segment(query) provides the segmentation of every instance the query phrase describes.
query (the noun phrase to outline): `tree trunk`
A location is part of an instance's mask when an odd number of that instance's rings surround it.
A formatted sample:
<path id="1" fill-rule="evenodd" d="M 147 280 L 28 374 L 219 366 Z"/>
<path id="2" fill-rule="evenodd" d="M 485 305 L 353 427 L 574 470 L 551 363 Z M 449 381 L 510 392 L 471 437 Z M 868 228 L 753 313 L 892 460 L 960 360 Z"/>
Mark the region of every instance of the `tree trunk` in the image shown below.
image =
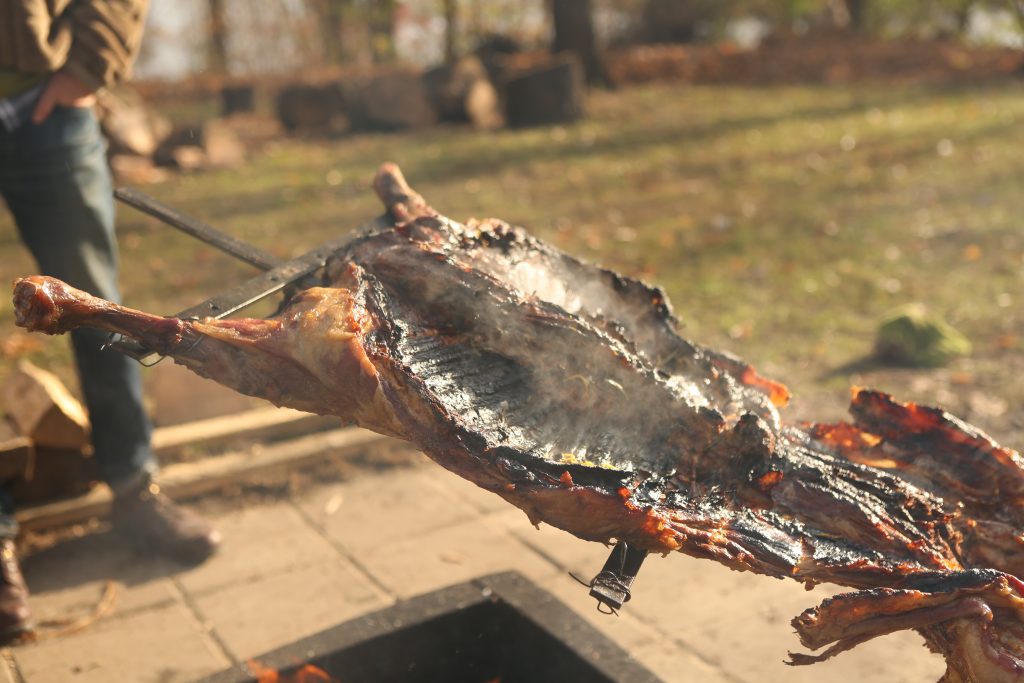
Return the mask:
<path id="1" fill-rule="evenodd" d="M 521 127 L 571 122 L 579 119 L 584 113 L 585 90 L 581 66 L 575 54 L 567 53 L 531 70 L 513 75 L 505 84 L 505 112 L 508 125 L 515 127 Z"/>
<path id="2" fill-rule="evenodd" d="M 643 8 L 641 23 L 641 41 L 652 43 L 689 43 L 695 39 L 698 19 L 698 13 L 693 0 L 647 0 Z"/>
<path id="3" fill-rule="evenodd" d="M 396 0 L 372 0 L 369 4 L 369 12 L 368 21 L 370 48 L 374 61 L 379 63 L 393 61 L 395 54 L 395 49 L 393 37 L 394 17 L 397 4 Z"/>
<path id="4" fill-rule="evenodd" d="M 591 0 L 552 0 L 552 12 L 554 23 L 554 52 L 571 52 L 576 54 L 584 68 L 587 83 L 607 84 L 608 80 L 602 57 L 598 48 L 592 20 Z"/>
<path id="5" fill-rule="evenodd" d="M 970 21 L 971 12 L 976 0 L 962 0 L 956 10 L 957 35 L 962 37 L 966 34 Z"/>
<path id="6" fill-rule="evenodd" d="M 333 64 L 342 62 L 344 58 L 343 31 L 345 17 L 349 0 L 320 0 L 320 27 L 325 61 Z"/>
<path id="7" fill-rule="evenodd" d="M 1022 4 L 1021 0 L 1010 0 L 1009 4 L 1012 12 L 1017 21 L 1018 30 L 1024 31 L 1024 4 Z"/>
<path id="8" fill-rule="evenodd" d="M 849 23 L 850 29 L 856 32 L 863 32 L 866 27 L 867 13 L 869 5 L 869 0 L 845 0 L 848 16 L 849 14 Z"/>
<path id="9" fill-rule="evenodd" d="M 457 51 L 456 46 L 458 34 L 458 5 L 457 0 L 444 0 L 444 14 L 446 23 L 445 34 L 445 61 L 450 64 L 455 62 L 457 55 Z"/>
<path id="10" fill-rule="evenodd" d="M 225 12 L 225 0 L 209 0 L 208 5 L 209 16 L 208 21 L 207 68 L 211 71 L 217 73 L 226 73 L 228 65 Z"/>

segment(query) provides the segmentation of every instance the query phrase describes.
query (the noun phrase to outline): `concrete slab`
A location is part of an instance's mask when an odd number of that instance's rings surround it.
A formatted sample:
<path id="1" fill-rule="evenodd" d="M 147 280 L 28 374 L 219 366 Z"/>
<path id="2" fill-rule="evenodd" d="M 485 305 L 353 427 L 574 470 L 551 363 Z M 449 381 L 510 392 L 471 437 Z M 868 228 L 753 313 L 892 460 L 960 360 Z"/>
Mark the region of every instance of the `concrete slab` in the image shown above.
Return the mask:
<path id="1" fill-rule="evenodd" d="M 612 549 L 600 543 L 591 542 L 580 539 L 567 532 L 543 523 L 536 527 L 532 525 L 523 511 L 506 503 L 504 509 L 487 517 L 488 521 L 499 525 L 525 544 L 550 560 L 566 573 L 570 572 L 585 580 L 589 580 L 599 572 Z"/>
<path id="2" fill-rule="evenodd" d="M 203 620 L 211 626 L 221 640 L 239 660 L 248 659 L 349 619 L 391 604 L 393 600 L 379 591 L 357 570 L 344 560 L 337 560 L 293 568 L 286 572 L 238 584 L 195 598 L 194 602 Z"/>
<path id="3" fill-rule="evenodd" d="M 486 513 L 502 512 L 512 508 L 510 504 L 496 494 L 486 490 L 430 461 L 423 466 L 423 473 L 427 476 L 431 477 L 438 486 L 468 503 L 479 512 Z"/>
<path id="4" fill-rule="evenodd" d="M 321 526 L 327 536 L 354 554 L 359 554 L 437 529 L 475 518 L 479 513 L 471 505 L 437 485 L 434 474 L 423 468 L 390 471 L 383 474 L 360 477 L 349 482 L 319 488 L 296 502 L 313 522 Z"/>
<path id="5" fill-rule="evenodd" d="M 330 562 L 340 556 L 333 546 L 308 524 L 291 503 L 284 500 L 256 506 L 240 508 L 211 519 L 223 535 L 223 546 L 215 556 L 203 564 L 179 573 L 178 580 L 191 595 L 198 596 L 219 588 L 281 573 L 293 568 L 302 568 L 313 564 Z"/>
<path id="6" fill-rule="evenodd" d="M 665 638 L 655 642 L 637 646 L 630 651 L 633 657 L 666 683 L 739 683 L 734 677 L 722 670 L 709 664 L 690 651 L 686 650 Z"/>
<path id="7" fill-rule="evenodd" d="M 13 656 L 24 679 L 30 683 L 110 683 L 114 681 L 130 681 L 134 683 L 188 683 L 226 667 L 229 663 L 190 612 L 183 605 L 173 604 L 144 611 L 122 619 L 101 621 L 79 634 L 13 648 Z"/>
<path id="8" fill-rule="evenodd" d="M 117 608 L 111 618 L 133 613 L 139 610 L 172 603 L 176 599 L 170 576 L 181 566 L 155 557 L 141 557 L 119 538 L 111 533 L 98 533 L 64 542 L 22 560 L 22 565 L 31 593 L 31 607 L 39 620 L 73 618 L 91 613 L 109 581 L 117 582 Z"/>
<path id="9" fill-rule="evenodd" d="M 921 638 L 912 632 L 899 633 L 862 646 L 831 661 L 803 669 L 784 666 L 787 651 L 801 648 L 789 622 L 793 617 L 841 589 L 823 586 L 809 593 L 798 583 L 731 571 L 713 562 L 673 554 L 663 558 L 657 555 L 647 558 L 634 586 L 634 599 L 627 604 L 616 621 L 598 613 L 586 589 L 567 577 L 547 577 L 541 585 L 627 649 L 650 658 L 650 667 L 668 680 L 683 681 L 707 680 L 803 682 L 818 681 L 830 675 L 840 680 L 931 682 L 939 678 L 945 669 L 941 659 L 924 649 Z M 610 550 L 600 544 L 583 541 L 545 524 L 533 529 L 520 511 L 512 509 L 488 516 L 488 523 L 498 524 L 562 568 L 587 581 L 598 573 Z"/>
<path id="10" fill-rule="evenodd" d="M 895 634 L 859 647 L 830 661 L 810 667 L 790 667 L 783 664 L 788 651 L 802 649 L 788 622 L 795 616 L 838 590 L 819 588 L 809 593 L 798 583 L 731 571 L 713 562 L 677 555 L 666 558 L 648 558 L 634 586 L 633 599 L 625 608 L 668 637 L 738 681 L 758 682 L 816 683 L 822 680 L 899 681 L 922 683 L 937 680 L 945 669 L 942 660 L 921 647 L 921 638 L 910 632 Z"/>
<path id="11" fill-rule="evenodd" d="M 452 526 L 448 526 L 417 534 L 404 535 L 404 540 L 384 544 L 361 554 L 360 560 L 369 571 L 390 590 L 399 597 L 409 597 L 463 581 L 474 577 L 499 571 L 515 570 L 532 579 L 549 577 L 558 572 L 557 568 L 496 525 L 482 518 Z"/>

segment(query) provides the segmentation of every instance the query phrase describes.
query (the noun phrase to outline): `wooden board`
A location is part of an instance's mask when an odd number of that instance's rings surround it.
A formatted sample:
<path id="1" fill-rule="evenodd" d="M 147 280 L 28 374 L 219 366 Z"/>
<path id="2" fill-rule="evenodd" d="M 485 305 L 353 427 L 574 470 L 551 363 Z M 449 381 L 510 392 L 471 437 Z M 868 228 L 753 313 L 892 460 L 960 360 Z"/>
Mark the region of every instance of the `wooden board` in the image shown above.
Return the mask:
<path id="1" fill-rule="evenodd" d="M 253 475 L 264 476 L 309 464 L 328 455 L 337 456 L 356 455 L 372 448 L 384 446 L 394 440 L 366 430 L 350 427 L 314 434 L 258 449 L 229 453 L 197 462 L 169 465 L 160 472 L 156 480 L 168 495 L 177 499 L 192 497 L 216 490 L 228 484 Z M 27 508 L 17 513 L 17 518 L 23 530 L 36 530 L 85 521 L 90 518 L 108 514 L 112 497 L 109 487 L 99 485 L 83 496 Z"/>
<path id="2" fill-rule="evenodd" d="M 199 444 L 210 446 L 241 438 L 253 439 L 276 440 L 308 434 L 342 425 L 338 418 L 318 415 L 290 409 L 267 407 L 244 412 L 155 429 L 152 438 L 152 447 L 158 456 L 168 456 L 186 447 Z"/>

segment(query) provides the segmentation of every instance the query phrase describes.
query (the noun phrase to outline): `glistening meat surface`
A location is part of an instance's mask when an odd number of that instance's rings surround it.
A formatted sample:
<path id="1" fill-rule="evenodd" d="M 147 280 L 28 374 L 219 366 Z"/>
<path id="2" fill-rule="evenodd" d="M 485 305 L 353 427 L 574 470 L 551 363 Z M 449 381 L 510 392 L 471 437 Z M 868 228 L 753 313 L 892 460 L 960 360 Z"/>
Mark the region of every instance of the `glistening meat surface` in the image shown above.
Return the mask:
<path id="1" fill-rule="evenodd" d="M 769 576 L 842 584 L 858 590 L 832 599 L 793 621 L 804 644 L 829 656 L 893 629 L 916 628 L 948 664 L 947 681 L 1024 680 L 1020 570 L 1024 472 L 1019 455 L 942 410 L 898 402 L 878 392 L 855 391 L 850 423 L 793 425 L 779 419 L 788 391 L 737 359 L 679 338 L 669 305 L 662 291 L 572 258 L 498 219 L 458 224 L 438 214 L 407 186 L 398 169 L 385 164 L 374 183 L 392 218 L 392 226 L 357 236 L 331 259 L 319 285 L 297 293 L 274 318 L 193 321 L 155 316 L 101 301 L 51 278 L 32 276 L 15 283 L 17 324 L 53 335 L 84 324 L 127 335 L 209 378 L 280 405 L 331 415 L 414 443 L 441 465 L 523 509 L 533 523 L 546 522 L 590 541 L 622 540 L 654 552 L 678 551 Z M 794 664 L 811 663 L 816 657 L 794 654 Z"/>

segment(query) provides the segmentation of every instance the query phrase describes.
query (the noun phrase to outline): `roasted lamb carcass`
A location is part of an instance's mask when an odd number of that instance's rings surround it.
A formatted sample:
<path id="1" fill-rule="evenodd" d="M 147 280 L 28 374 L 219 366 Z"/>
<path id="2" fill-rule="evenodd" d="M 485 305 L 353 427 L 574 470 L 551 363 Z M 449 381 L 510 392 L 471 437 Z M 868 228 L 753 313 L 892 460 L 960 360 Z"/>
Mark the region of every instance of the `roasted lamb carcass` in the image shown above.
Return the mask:
<path id="1" fill-rule="evenodd" d="M 546 522 L 590 541 L 618 540 L 655 552 L 677 550 L 743 570 L 810 583 L 830 582 L 854 588 L 795 619 L 802 642 L 822 655 L 793 655 L 793 664 L 811 663 L 884 633 L 914 627 L 948 663 L 947 681 L 1024 681 L 1024 585 L 1019 581 L 1024 477 L 1019 456 L 941 410 L 901 403 L 874 391 L 855 392 L 852 423 L 785 425 L 778 416 L 788 391 L 738 360 L 678 337 L 669 304 L 660 290 L 579 261 L 498 220 L 459 224 L 437 214 L 407 185 L 396 167 L 385 165 L 374 184 L 389 211 L 392 225 L 357 236 L 327 264 L 320 283 L 294 294 L 271 319 L 187 320 L 149 315 L 100 300 L 51 278 L 35 276 L 15 282 L 17 324 L 54 335 L 85 324 L 126 335 L 207 377 L 277 404 L 334 416 L 415 443 L 439 464 L 523 509 L 534 523 Z"/>

